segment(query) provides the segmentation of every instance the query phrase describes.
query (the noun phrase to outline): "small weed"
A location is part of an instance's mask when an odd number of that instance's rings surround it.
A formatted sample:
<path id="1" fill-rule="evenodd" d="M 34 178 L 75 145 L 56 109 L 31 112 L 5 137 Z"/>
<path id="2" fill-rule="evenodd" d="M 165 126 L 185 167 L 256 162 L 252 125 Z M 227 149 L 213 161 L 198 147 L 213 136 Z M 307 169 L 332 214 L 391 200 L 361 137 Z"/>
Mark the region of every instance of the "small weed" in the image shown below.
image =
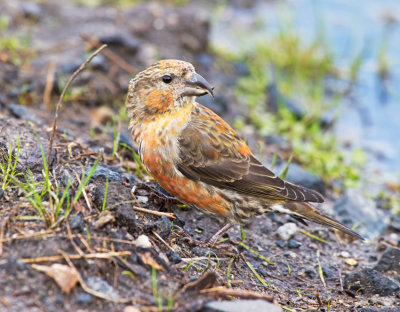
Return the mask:
<path id="1" fill-rule="evenodd" d="M 260 282 L 262 284 L 267 287 L 268 287 L 268 282 L 267 282 L 263 279 L 261 277 L 256 271 L 253 266 L 252 266 L 250 262 L 246 262 L 247 266 L 249 267 L 252 272 Z"/>
<path id="2" fill-rule="evenodd" d="M 2 162 L 0 165 L 2 181 L 2 185 L 1 187 L 3 191 L 6 190 L 12 180 L 16 178 L 17 174 L 18 176 L 20 174 L 16 173 L 16 168 L 18 160 L 20 147 L 20 138 L 18 133 L 17 145 L 17 149 L 14 156 L 12 152 L 12 148 L 11 141 L 10 141 L 8 150 L 8 154 L 2 149 L 0 147 L 0 155 Z"/>
<path id="3" fill-rule="evenodd" d="M 122 271 L 121 274 L 123 275 L 127 275 L 131 277 L 133 280 L 135 278 L 134 273 L 132 271 L 124 270 L 126 271 Z"/>
<path id="4" fill-rule="evenodd" d="M 107 177 L 106 182 L 104 195 L 102 207 L 102 211 L 104 211 L 106 208 L 107 197 L 108 191 L 109 181 Z"/>
<path id="5" fill-rule="evenodd" d="M 281 179 L 285 179 L 290 165 L 292 161 L 293 155 L 291 155 L 285 167 L 279 175 L 279 176 Z"/>
<path id="6" fill-rule="evenodd" d="M 242 241 L 238 243 L 240 245 L 250 252 L 252 253 L 264 261 L 268 262 L 267 263 L 275 265 L 275 263 L 270 260 L 267 258 L 266 258 L 248 246 Z"/>
<path id="7" fill-rule="evenodd" d="M 240 225 L 241 240 L 244 241 L 247 235 L 247 234 L 246 230 L 243 229 L 243 225 Z"/>

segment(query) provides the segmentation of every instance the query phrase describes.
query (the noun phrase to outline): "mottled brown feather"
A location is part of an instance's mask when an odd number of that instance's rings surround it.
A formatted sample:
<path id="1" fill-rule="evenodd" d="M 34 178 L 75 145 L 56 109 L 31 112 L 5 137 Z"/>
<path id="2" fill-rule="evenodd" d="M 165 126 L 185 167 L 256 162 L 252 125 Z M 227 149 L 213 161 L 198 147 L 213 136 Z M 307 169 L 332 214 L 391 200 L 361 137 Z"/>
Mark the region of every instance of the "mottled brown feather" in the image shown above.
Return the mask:
<path id="1" fill-rule="evenodd" d="M 244 141 L 237 136 L 233 129 L 214 113 L 198 103 L 192 111 L 189 123 L 184 129 L 178 139 L 180 148 L 180 154 L 179 161 L 176 165 L 180 172 L 190 179 L 204 182 L 223 189 L 230 189 L 242 194 L 258 196 L 268 199 L 308 202 L 323 202 L 324 200 L 321 194 L 313 190 L 284 181 L 262 165 L 251 153 Z M 215 129 L 215 124 L 226 129 L 223 133 Z"/>

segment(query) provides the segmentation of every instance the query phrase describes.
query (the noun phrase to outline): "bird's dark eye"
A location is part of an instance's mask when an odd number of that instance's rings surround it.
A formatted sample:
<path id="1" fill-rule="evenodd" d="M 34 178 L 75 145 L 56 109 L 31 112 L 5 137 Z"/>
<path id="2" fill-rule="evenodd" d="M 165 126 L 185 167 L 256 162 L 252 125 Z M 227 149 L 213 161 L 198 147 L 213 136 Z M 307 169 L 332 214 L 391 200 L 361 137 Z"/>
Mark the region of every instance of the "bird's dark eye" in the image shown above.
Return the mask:
<path id="1" fill-rule="evenodd" d="M 163 82 L 168 84 L 172 82 L 172 77 L 168 75 L 164 75 L 162 78 Z"/>

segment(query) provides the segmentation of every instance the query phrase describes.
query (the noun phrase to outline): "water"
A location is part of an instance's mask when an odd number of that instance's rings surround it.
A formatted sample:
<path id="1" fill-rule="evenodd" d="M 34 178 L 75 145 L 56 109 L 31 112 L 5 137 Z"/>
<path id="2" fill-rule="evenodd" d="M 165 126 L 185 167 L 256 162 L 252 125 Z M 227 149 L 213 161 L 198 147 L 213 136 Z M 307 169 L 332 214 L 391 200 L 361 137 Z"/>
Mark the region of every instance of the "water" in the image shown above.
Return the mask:
<path id="1" fill-rule="evenodd" d="M 340 142 L 356 147 L 361 147 L 368 152 L 368 162 L 364 173 L 378 182 L 399 180 L 400 173 L 400 1 L 396 0 L 327 0 L 323 1 L 303 0 L 294 0 L 290 1 L 274 1 L 270 2 L 260 1 L 248 8 L 229 6 L 221 8 L 212 27 L 211 40 L 215 45 L 239 52 L 250 48 L 257 42 L 277 31 L 282 23 L 292 24 L 305 44 L 311 42 L 321 33 L 334 55 L 336 65 L 346 72 L 357 55 L 362 55 L 362 63 L 356 84 L 349 96 L 341 101 L 341 115 L 334 129 Z M 384 58 L 388 63 L 389 77 L 383 81 L 379 75 L 379 55 L 383 51 Z"/>

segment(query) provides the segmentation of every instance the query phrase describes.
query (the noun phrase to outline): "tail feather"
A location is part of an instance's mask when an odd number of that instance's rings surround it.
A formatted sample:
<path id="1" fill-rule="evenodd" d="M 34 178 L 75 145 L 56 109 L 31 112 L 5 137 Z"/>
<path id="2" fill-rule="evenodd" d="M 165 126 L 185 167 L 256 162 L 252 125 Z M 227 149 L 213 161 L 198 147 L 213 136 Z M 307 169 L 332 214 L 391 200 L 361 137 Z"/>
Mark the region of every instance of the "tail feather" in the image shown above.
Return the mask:
<path id="1" fill-rule="evenodd" d="M 296 202 L 286 202 L 284 205 L 286 212 L 287 213 L 295 217 L 304 219 L 312 221 L 319 224 L 329 226 L 337 229 L 345 233 L 358 239 L 365 240 L 362 236 L 345 225 L 324 214 L 321 210 L 306 202 Z"/>

